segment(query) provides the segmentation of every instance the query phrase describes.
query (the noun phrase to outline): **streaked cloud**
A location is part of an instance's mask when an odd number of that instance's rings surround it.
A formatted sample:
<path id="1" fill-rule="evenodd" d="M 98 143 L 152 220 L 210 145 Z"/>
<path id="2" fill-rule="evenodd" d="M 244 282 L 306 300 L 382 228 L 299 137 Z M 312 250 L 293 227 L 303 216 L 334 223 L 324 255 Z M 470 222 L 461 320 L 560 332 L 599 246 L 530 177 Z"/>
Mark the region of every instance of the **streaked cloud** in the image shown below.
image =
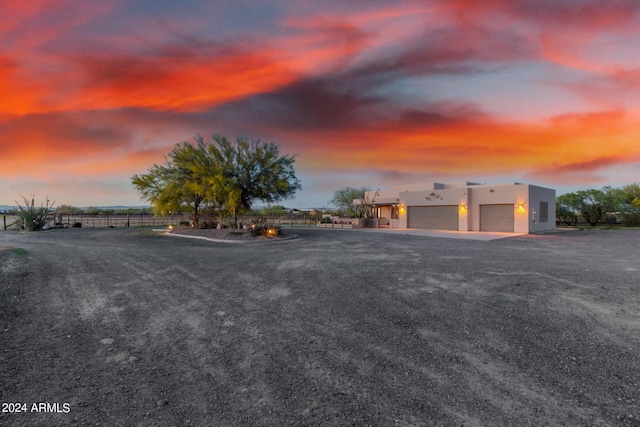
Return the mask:
<path id="1" fill-rule="evenodd" d="M 273 2 L 236 1 L 179 3 L 163 1 L 88 3 L 56 0 L 0 3 L 0 79 L 0 145 L 2 153 L 0 204 L 14 199 L 16 190 L 31 192 L 33 183 L 63 192 L 65 177 L 77 185 L 69 204 L 101 204 L 95 194 L 123 197 L 118 203 L 134 203 L 138 197 L 128 183 L 131 175 L 161 161 L 175 143 L 191 139 L 194 133 L 243 135 L 281 143 L 283 151 L 297 154 L 305 204 L 323 204 L 333 182 L 357 185 L 381 186 L 414 180 L 467 179 L 536 180 L 561 188 L 627 183 L 638 179 L 630 165 L 640 163 L 640 96 L 640 59 L 634 47 L 640 45 L 640 5 L 635 1 L 473 1 Z M 102 178 L 119 191 L 82 191 L 82 182 L 93 189 Z"/>

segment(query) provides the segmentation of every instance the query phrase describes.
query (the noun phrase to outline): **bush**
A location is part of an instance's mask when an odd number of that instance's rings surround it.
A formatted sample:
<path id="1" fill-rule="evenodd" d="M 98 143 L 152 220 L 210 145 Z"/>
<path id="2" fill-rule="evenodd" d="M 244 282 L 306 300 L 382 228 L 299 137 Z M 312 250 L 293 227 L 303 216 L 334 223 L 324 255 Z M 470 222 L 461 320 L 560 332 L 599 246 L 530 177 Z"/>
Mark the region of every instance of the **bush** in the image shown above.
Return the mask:
<path id="1" fill-rule="evenodd" d="M 51 213 L 52 205 L 50 206 L 48 200 L 46 205 L 40 205 L 40 207 L 35 207 L 35 198 L 33 195 L 30 202 L 26 197 L 22 196 L 26 206 L 21 206 L 18 202 L 18 228 L 22 227 L 29 231 L 39 231 L 43 229 L 49 221 L 53 219 Z"/>
<path id="2" fill-rule="evenodd" d="M 637 212 L 633 213 L 628 213 L 624 215 L 624 225 L 631 227 L 636 227 L 640 226 L 640 212 Z"/>
<path id="3" fill-rule="evenodd" d="M 250 235 L 257 237 L 276 237 L 281 235 L 281 227 L 277 226 L 262 224 L 253 224 L 250 230 Z"/>
<path id="4" fill-rule="evenodd" d="M 608 224 L 612 225 L 617 223 L 617 217 L 614 215 L 608 214 L 606 215 L 605 215 L 602 221 L 604 224 Z"/>
<path id="5" fill-rule="evenodd" d="M 73 226 L 71 227 L 78 228 L 82 227 L 82 223 L 80 222 L 75 222 L 71 225 Z"/>

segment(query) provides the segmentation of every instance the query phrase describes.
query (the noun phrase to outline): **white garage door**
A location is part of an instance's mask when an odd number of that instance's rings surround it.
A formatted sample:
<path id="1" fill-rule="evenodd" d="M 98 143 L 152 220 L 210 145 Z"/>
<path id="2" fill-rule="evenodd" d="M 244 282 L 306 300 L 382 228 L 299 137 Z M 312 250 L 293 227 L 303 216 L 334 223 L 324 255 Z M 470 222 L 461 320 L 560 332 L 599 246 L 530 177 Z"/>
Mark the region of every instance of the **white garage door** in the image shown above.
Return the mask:
<path id="1" fill-rule="evenodd" d="M 514 204 L 493 204 L 491 205 L 480 205 L 480 230 L 483 231 L 508 232 L 514 232 Z"/>
<path id="2" fill-rule="evenodd" d="M 458 208 L 456 204 L 452 206 L 409 206 L 407 214 L 409 228 L 431 229 L 452 230 L 459 230 L 458 219 Z"/>

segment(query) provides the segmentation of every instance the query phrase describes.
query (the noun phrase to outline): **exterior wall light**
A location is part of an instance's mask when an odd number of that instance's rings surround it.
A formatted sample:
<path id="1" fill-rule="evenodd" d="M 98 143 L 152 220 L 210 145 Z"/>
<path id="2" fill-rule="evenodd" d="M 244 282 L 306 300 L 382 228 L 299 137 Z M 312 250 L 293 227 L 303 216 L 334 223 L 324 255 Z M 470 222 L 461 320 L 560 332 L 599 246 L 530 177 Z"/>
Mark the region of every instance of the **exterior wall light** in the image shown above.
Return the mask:
<path id="1" fill-rule="evenodd" d="M 461 203 L 459 209 L 460 212 L 462 213 L 466 212 L 467 209 L 465 203 Z"/>
<path id="2" fill-rule="evenodd" d="M 517 211 L 520 212 L 526 212 L 527 209 L 525 204 L 523 202 L 519 202 L 517 206 Z"/>

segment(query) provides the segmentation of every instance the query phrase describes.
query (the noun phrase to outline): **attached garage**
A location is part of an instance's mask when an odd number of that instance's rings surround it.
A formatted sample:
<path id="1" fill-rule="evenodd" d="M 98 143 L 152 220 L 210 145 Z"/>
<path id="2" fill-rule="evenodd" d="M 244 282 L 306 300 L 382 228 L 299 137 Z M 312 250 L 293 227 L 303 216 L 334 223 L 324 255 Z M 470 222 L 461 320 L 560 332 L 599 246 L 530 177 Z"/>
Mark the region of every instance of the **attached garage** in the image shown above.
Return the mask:
<path id="1" fill-rule="evenodd" d="M 397 185 L 388 190 L 367 191 L 363 199 L 353 200 L 358 205 L 364 205 L 367 199 L 378 208 L 378 227 L 387 227 L 395 229 L 405 228 L 454 231 L 519 233 L 540 232 L 555 229 L 555 222 L 551 213 L 556 202 L 555 190 L 522 183 L 504 184 L 482 184 L 467 182 L 451 184 L 433 182 L 431 183 Z"/>
<path id="2" fill-rule="evenodd" d="M 483 205 L 480 205 L 480 231 L 501 232 L 514 232 L 514 204 L 487 204 Z"/>
<path id="3" fill-rule="evenodd" d="M 451 230 L 459 230 L 458 205 L 444 206 L 409 206 L 407 212 L 408 228 L 430 229 Z"/>

